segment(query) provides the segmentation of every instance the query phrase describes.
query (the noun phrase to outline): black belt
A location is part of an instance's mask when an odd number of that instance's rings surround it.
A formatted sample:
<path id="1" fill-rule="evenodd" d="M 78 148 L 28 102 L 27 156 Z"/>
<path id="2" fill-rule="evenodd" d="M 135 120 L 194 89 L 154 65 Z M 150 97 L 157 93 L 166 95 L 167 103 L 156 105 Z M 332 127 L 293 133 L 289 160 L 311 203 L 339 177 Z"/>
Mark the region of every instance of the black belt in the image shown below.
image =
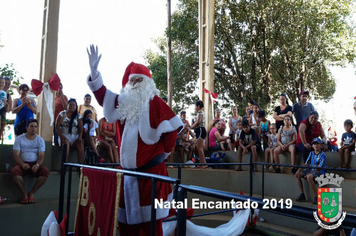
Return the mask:
<path id="1" fill-rule="evenodd" d="M 149 169 L 162 163 L 163 161 L 163 154 L 160 154 L 154 157 L 150 160 L 144 165 L 140 167 L 131 169 L 127 168 L 123 168 L 124 170 L 137 171 L 143 171 Z"/>

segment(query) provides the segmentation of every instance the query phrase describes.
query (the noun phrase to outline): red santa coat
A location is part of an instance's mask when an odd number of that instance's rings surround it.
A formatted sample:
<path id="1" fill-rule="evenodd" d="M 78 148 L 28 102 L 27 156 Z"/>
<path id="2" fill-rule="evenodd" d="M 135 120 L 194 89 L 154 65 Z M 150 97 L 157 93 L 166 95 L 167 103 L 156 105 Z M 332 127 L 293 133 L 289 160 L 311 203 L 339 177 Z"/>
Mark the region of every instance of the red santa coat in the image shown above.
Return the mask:
<path id="1" fill-rule="evenodd" d="M 180 118 L 176 116 L 166 103 L 157 96 L 150 100 L 148 112 L 143 111 L 138 120 L 134 123 L 127 122 L 121 123 L 118 119 L 118 111 L 116 107 L 118 95 L 107 89 L 104 85 L 100 74 L 96 79 L 88 82 L 89 86 L 93 92 L 99 104 L 103 106 L 104 110 L 104 115 L 109 122 L 117 122 L 118 143 L 120 152 L 121 166 L 126 169 L 133 169 L 144 166 L 146 163 L 156 156 L 162 154 L 166 157 L 173 150 L 178 130 L 182 128 L 183 124 Z M 137 224 L 150 221 L 151 213 L 151 180 L 139 179 L 129 176 L 124 176 L 121 188 L 119 215 L 119 222 L 129 224 Z M 157 182 L 157 198 L 166 201 L 172 200 L 172 192 L 171 185 L 163 182 Z M 158 165 L 143 172 L 169 176 L 164 161 Z M 157 209 L 157 219 L 165 218 L 168 214 L 168 209 Z"/>

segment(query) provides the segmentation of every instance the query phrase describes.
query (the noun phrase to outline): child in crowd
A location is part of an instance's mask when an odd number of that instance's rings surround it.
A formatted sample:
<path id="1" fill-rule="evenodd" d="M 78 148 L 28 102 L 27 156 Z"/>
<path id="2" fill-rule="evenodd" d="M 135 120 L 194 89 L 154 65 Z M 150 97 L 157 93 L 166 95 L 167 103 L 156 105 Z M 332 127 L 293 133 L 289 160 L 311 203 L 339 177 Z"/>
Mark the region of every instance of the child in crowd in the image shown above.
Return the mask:
<path id="1" fill-rule="evenodd" d="M 328 129 L 328 140 L 330 144 L 330 146 L 329 150 L 331 150 L 333 152 L 338 152 L 337 135 L 336 131 L 335 130 L 331 125 Z"/>
<path id="2" fill-rule="evenodd" d="M 239 142 L 238 155 L 238 162 L 242 163 L 242 155 L 244 154 L 248 154 L 252 151 L 253 162 L 257 162 L 257 150 L 256 143 L 258 140 L 256 131 L 249 126 L 249 121 L 245 119 L 242 122 L 242 130 L 240 134 Z M 241 165 L 240 165 L 235 168 L 235 171 L 240 171 L 242 170 Z M 257 168 L 255 164 L 254 168 L 257 172 Z"/>
<path id="3" fill-rule="evenodd" d="M 3 90 L 5 86 L 5 79 L 2 77 L 0 77 L 0 121 L 6 117 L 6 109 L 5 107 L 7 103 L 7 93 Z M 1 121 L 0 123 L 0 130 L 4 130 L 4 128 L 1 129 Z M 2 138 L 2 134 L 0 134 L 0 138 Z"/>
<path id="4" fill-rule="evenodd" d="M 268 146 L 265 150 L 265 162 L 268 163 L 274 163 L 274 151 L 276 147 L 278 147 L 277 139 L 278 135 L 276 125 L 275 123 L 274 123 L 270 125 L 270 128 L 271 134 L 268 134 Z M 271 166 L 270 168 L 267 164 L 264 168 L 269 169 L 269 167 L 271 171 L 273 171 L 273 167 Z M 267 154 L 270 154 L 270 162 L 269 159 L 269 155 Z"/>
<path id="5" fill-rule="evenodd" d="M 239 139 L 242 129 L 242 120 L 239 120 L 239 122 L 238 120 L 236 124 L 237 128 L 236 133 L 234 137 L 234 147 L 235 145 L 234 151 L 236 147 L 237 150 L 239 146 Z"/>
<path id="6" fill-rule="evenodd" d="M 99 127 L 97 123 L 91 118 L 93 118 L 93 114 L 91 110 L 85 110 L 83 117 L 84 138 L 84 142 L 87 144 L 85 145 L 90 145 L 91 149 L 95 152 L 99 159 L 100 164 L 101 163 L 105 161 L 103 158 L 101 158 L 98 152 L 95 144 L 95 140 L 97 139 L 100 132 L 99 131 Z M 89 140 L 89 144 L 88 143 L 88 138 Z M 96 132 L 96 136 L 95 134 Z"/>
<path id="7" fill-rule="evenodd" d="M 342 134 L 341 142 L 341 146 L 339 150 L 338 151 L 339 154 L 340 168 L 345 168 L 349 169 L 350 168 L 351 156 L 351 152 L 355 150 L 356 135 L 352 130 L 353 126 L 353 122 L 349 119 L 346 119 L 344 123 L 344 128 L 346 132 Z"/>
<path id="8" fill-rule="evenodd" d="M 296 172 L 296 176 L 298 184 L 299 189 L 301 193 L 297 199 L 295 200 L 298 201 L 305 201 L 306 199 L 303 188 L 303 184 L 302 183 L 301 178 L 307 179 L 307 180 L 311 187 L 314 194 L 314 199 L 313 204 L 317 204 L 317 189 L 315 185 L 315 178 L 321 175 L 322 174 L 326 173 L 326 170 L 319 169 L 305 168 L 301 168 Z M 304 166 L 318 167 L 327 168 L 326 161 L 326 156 L 324 152 L 322 151 L 321 147 L 322 141 L 318 138 L 314 138 L 312 142 L 313 151 L 311 151 L 306 162 L 305 162 Z"/>
<path id="9" fill-rule="evenodd" d="M 266 119 L 265 115 L 266 117 L 265 111 L 261 110 L 260 109 L 258 116 L 258 117 L 260 121 L 261 136 L 263 141 L 263 149 L 265 150 L 267 148 L 268 144 L 268 135 L 270 132 L 270 121 Z"/>
<path id="10" fill-rule="evenodd" d="M 191 160 L 192 158 L 193 151 L 195 150 L 195 143 L 196 141 L 194 133 L 189 129 L 189 123 L 188 121 L 184 119 L 184 121 L 182 118 L 182 122 L 184 123 L 184 129 L 179 133 L 178 134 L 177 139 L 177 143 L 180 148 L 181 146 L 180 153 L 182 164 L 184 161 L 184 151 L 188 152 L 187 153 L 187 160 Z M 191 139 L 189 139 L 189 136 L 191 136 Z"/>
<path id="11" fill-rule="evenodd" d="M 291 155 L 291 164 L 295 166 L 295 157 L 296 149 L 295 145 L 297 138 L 297 132 L 295 126 L 292 125 L 292 120 L 291 116 L 287 115 L 285 115 L 283 119 L 284 125 L 280 128 L 278 132 L 278 136 L 277 140 L 278 146 L 274 151 L 274 157 L 275 163 L 279 164 L 280 163 L 279 158 L 279 154 L 286 152 L 284 151 L 289 151 Z M 279 166 L 275 170 L 276 173 L 280 173 L 281 171 Z M 297 170 L 297 169 L 293 167 L 291 170 L 294 175 Z"/>
<path id="12" fill-rule="evenodd" d="M 258 136 L 258 140 L 260 140 L 261 136 L 261 130 L 260 126 L 259 113 L 260 109 L 257 103 L 256 102 L 253 106 L 253 113 L 250 115 L 249 124 L 251 127 L 251 128 L 255 129 L 256 132 Z"/>

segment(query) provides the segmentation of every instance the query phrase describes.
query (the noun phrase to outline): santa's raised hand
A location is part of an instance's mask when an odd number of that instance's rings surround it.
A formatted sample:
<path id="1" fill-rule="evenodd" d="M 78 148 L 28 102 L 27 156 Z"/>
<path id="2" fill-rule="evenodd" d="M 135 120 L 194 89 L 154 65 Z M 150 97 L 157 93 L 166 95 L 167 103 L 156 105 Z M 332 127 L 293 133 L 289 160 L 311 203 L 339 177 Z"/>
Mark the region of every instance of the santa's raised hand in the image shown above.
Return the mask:
<path id="1" fill-rule="evenodd" d="M 88 48 L 87 47 L 87 51 L 89 59 L 89 63 L 91 71 L 91 78 L 94 79 L 98 76 L 98 65 L 100 61 L 102 55 L 100 54 L 99 56 L 98 52 L 98 48 L 96 45 L 96 48 L 93 44 L 91 45 L 90 46 L 90 52 Z"/>

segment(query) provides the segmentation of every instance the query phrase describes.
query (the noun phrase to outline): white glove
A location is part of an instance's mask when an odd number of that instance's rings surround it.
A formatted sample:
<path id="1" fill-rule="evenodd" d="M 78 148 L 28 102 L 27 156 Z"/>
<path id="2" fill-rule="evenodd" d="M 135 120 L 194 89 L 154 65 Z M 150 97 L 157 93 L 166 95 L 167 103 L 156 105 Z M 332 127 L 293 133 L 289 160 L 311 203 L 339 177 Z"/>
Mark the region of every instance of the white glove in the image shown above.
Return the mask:
<path id="1" fill-rule="evenodd" d="M 90 53 L 88 48 L 87 47 L 87 51 L 89 58 L 89 63 L 91 70 L 91 78 L 94 79 L 98 76 L 99 73 L 97 69 L 102 55 L 100 54 L 98 57 L 98 46 L 94 47 L 93 43 L 91 46 L 90 44 Z"/>

